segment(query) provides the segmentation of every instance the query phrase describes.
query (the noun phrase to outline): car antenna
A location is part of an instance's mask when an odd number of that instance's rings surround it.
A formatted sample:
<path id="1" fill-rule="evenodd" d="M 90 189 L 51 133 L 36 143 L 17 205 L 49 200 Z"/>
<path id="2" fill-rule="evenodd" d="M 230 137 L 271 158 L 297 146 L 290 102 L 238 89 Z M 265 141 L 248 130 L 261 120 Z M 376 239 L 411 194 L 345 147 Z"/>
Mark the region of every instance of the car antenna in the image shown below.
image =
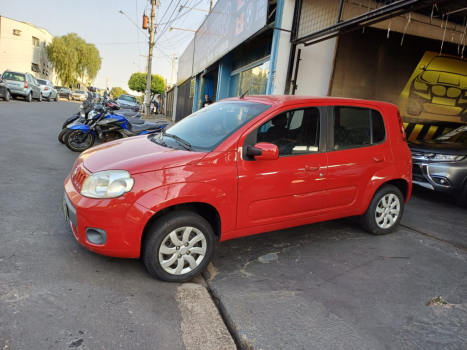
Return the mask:
<path id="1" fill-rule="evenodd" d="M 250 91 L 248 90 L 242 94 L 239 98 L 240 99 L 244 99 L 245 95 Z"/>

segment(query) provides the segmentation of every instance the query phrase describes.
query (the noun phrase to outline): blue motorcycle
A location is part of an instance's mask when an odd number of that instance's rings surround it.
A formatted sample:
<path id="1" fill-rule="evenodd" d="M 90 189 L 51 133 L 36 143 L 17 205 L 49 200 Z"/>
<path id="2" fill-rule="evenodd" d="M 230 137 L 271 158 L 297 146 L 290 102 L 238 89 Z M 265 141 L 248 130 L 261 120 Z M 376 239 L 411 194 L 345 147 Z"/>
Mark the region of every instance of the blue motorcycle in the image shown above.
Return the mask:
<path id="1" fill-rule="evenodd" d="M 88 117 L 92 122 L 85 124 L 80 124 L 70 125 L 68 130 L 63 138 L 66 145 L 70 150 L 77 152 L 82 152 L 92 147 L 97 139 L 103 142 L 107 142 L 127 137 L 157 133 L 163 130 L 168 124 L 164 122 L 136 124 L 131 124 L 124 115 L 115 114 L 115 110 L 119 109 L 118 105 L 114 103 L 108 103 L 104 104 L 97 104 L 92 112 L 90 112 Z"/>

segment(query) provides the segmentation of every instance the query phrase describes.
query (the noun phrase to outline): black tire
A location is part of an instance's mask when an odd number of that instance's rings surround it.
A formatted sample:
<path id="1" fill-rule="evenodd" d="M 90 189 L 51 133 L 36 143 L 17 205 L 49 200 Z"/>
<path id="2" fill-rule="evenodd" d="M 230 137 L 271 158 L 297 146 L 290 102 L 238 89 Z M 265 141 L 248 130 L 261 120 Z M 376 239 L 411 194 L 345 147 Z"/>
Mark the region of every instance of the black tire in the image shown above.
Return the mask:
<path id="1" fill-rule="evenodd" d="M 403 215 L 404 209 L 404 198 L 400 190 L 395 186 L 388 184 L 384 184 L 377 190 L 366 211 L 363 215 L 360 216 L 360 224 L 364 230 L 376 235 L 383 235 L 391 233 L 396 229 Z M 380 206 L 380 202 L 388 195 L 395 195 L 399 202 L 399 212 L 395 220 L 391 213 L 381 213 L 380 218 L 383 217 L 383 225 L 386 221 L 385 216 L 391 215 L 393 222 L 389 227 L 385 228 L 379 226 L 377 222 L 377 217 L 378 213 L 377 210 L 387 210 Z"/>
<path id="2" fill-rule="evenodd" d="M 32 97 L 32 93 L 33 92 L 29 93 L 25 99 L 27 102 L 32 102 L 33 98 Z"/>
<path id="3" fill-rule="evenodd" d="M 58 97 L 59 99 L 58 94 L 59 93 L 57 93 L 54 99 L 55 102 L 58 102 Z"/>
<path id="4" fill-rule="evenodd" d="M 52 101 L 51 95 L 53 94 L 51 92 L 47 98 L 47 101 L 50 102 Z"/>
<path id="5" fill-rule="evenodd" d="M 86 140 L 90 140 L 84 144 L 80 147 L 75 144 L 74 143 L 74 138 L 84 133 L 81 130 L 71 129 L 67 131 L 63 137 L 66 146 L 71 150 L 75 152 L 82 152 L 90 148 L 94 145 L 95 141 L 95 137 L 90 132 L 87 136 Z"/>
<path id="6" fill-rule="evenodd" d="M 205 219 L 196 213 L 189 211 L 173 211 L 156 220 L 148 229 L 143 241 L 142 256 L 145 265 L 151 275 L 160 280 L 170 282 L 184 282 L 189 281 L 202 272 L 207 266 L 211 260 L 212 254 L 214 235 L 213 229 Z M 159 250 L 167 238 L 169 234 L 178 229 L 182 230 L 187 227 L 191 227 L 201 232 L 205 239 L 205 252 L 204 256 L 196 267 L 191 271 L 178 275 L 167 272 L 162 266 L 159 260 Z M 175 258 L 173 265 L 178 265 L 182 261 L 182 266 L 189 265 L 185 259 L 186 255 L 198 260 L 201 255 L 190 253 L 189 246 L 186 248 L 182 244 L 177 250 L 181 252 L 184 248 L 183 255 L 183 259 L 179 259 L 182 255 L 176 252 L 171 256 Z M 198 235 L 194 230 L 193 234 Z M 200 247 L 192 247 L 192 249 Z M 174 247 L 168 249 L 177 248 Z"/>
<path id="7" fill-rule="evenodd" d="M 467 208 L 467 180 L 466 180 L 462 188 L 456 197 L 456 201 L 459 206 L 465 208 Z"/>
<path id="8" fill-rule="evenodd" d="M 4 95 L 3 100 L 7 102 L 10 101 L 10 91 L 8 90 L 6 90 L 5 97 Z"/>
<path id="9" fill-rule="evenodd" d="M 58 140 L 59 142 L 63 144 L 65 143 L 64 137 L 66 133 L 67 133 L 69 129 L 65 128 L 59 133 Z"/>
<path id="10" fill-rule="evenodd" d="M 40 93 L 39 98 L 37 100 L 38 102 L 42 102 L 43 98 L 42 95 L 42 93 Z"/>
<path id="11" fill-rule="evenodd" d="M 72 100 L 71 95 L 68 96 L 68 97 L 69 102 L 70 101 Z"/>

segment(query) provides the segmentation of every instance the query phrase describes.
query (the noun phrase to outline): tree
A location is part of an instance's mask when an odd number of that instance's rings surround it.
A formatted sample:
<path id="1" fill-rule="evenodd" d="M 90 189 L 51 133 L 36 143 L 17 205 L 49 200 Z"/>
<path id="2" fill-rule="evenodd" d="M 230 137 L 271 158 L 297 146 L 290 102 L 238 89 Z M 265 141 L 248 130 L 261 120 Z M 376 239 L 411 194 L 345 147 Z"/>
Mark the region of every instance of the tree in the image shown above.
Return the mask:
<path id="1" fill-rule="evenodd" d="M 91 85 L 101 67 L 102 61 L 98 50 L 94 45 L 87 42 L 75 33 L 71 33 L 60 37 L 54 37 L 51 44 L 47 46 L 46 50 L 49 60 L 52 64 L 54 69 L 64 86 L 75 84 L 79 77 L 83 81 L 86 74 L 88 78 L 87 84 Z"/>
<path id="2" fill-rule="evenodd" d="M 120 87 L 113 87 L 110 91 L 111 97 L 112 95 L 114 99 L 118 98 L 120 95 L 125 94 L 129 94 L 125 90 Z"/>
<path id="3" fill-rule="evenodd" d="M 128 85 L 130 89 L 144 94 L 146 89 L 146 84 L 147 74 L 139 72 L 131 75 L 131 76 L 128 82 Z M 156 94 L 163 94 L 165 91 L 165 81 L 163 77 L 159 75 L 152 75 L 151 86 L 150 92 L 151 90 L 150 99 L 152 100 Z"/>

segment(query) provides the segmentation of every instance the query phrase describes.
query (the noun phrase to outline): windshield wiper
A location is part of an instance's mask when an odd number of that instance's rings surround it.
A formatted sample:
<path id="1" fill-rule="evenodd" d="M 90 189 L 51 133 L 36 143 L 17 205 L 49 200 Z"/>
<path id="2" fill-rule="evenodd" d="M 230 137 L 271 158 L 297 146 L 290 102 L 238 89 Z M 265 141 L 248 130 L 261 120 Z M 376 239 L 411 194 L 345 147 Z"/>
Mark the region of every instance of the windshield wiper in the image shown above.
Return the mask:
<path id="1" fill-rule="evenodd" d="M 164 137 L 167 136 L 172 138 L 177 141 L 178 144 L 183 146 L 185 148 L 190 151 L 194 151 L 194 150 L 190 144 L 188 142 L 181 138 L 176 135 L 171 134 L 164 132 L 162 132 L 162 134 Z"/>
<path id="2" fill-rule="evenodd" d="M 167 147 L 168 147 L 166 143 L 161 139 L 160 135 L 156 134 L 154 135 L 149 135 L 149 137 L 148 138 L 153 142 L 162 146 Z M 157 138 L 159 135 L 159 140 L 157 140 Z"/>

